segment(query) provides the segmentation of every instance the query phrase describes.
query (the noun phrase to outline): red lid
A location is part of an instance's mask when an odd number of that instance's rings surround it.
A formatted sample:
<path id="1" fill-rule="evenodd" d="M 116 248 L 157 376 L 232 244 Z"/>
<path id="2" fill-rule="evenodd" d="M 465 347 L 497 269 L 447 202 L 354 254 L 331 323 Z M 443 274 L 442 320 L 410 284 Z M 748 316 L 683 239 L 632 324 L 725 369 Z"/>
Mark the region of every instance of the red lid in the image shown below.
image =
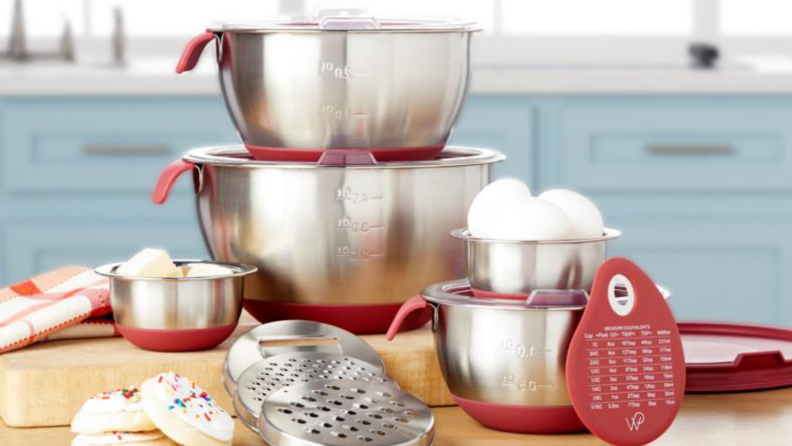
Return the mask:
<path id="1" fill-rule="evenodd" d="M 792 330 L 776 327 L 720 323 L 685 322 L 679 324 L 684 347 L 687 366 L 687 392 L 730 392 L 768 389 L 780 387 L 792 386 Z"/>
<path id="2" fill-rule="evenodd" d="M 671 311 L 652 280 L 635 264 L 623 258 L 614 258 L 605 262 L 597 272 L 586 309 L 570 344 L 566 368 L 567 384 L 571 400 L 582 421 L 591 432 L 608 443 L 623 446 L 639 446 L 653 441 L 668 429 L 680 409 L 685 387 L 685 363 L 680 335 Z"/>

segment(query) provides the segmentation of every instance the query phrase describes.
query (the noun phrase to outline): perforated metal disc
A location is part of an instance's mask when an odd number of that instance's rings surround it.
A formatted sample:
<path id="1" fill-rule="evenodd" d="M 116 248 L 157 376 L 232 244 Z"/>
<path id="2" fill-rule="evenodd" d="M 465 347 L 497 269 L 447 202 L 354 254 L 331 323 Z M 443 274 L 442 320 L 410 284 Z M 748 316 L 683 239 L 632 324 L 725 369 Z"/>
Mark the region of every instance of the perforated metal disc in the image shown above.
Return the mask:
<path id="1" fill-rule="evenodd" d="M 352 382 L 364 382 L 389 383 L 391 387 L 398 388 L 380 368 L 361 360 L 350 356 L 328 353 L 307 352 L 282 354 L 268 359 L 261 360 L 244 371 L 238 380 L 237 392 L 234 397 L 234 407 L 241 420 L 252 429 L 257 430 L 259 416 L 263 401 L 272 393 L 284 387 L 320 380 L 348 380 Z"/>
<path id="2" fill-rule="evenodd" d="M 353 445 L 392 446 L 428 446 L 434 443 L 434 420 L 431 410 L 417 398 L 386 383 L 340 381 L 317 381 L 281 389 L 272 393 L 264 402 L 259 425 L 262 438 L 269 444 L 277 446 L 342 446 Z"/>
<path id="3" fill-rule="evenodd" d="M 233 397 L 239 377 L 247 368 L 264 358 L 268 358 L 286 353 L 305 352 L 317 352 L 332 353 L 354 357 L 376 366 L 384 370 L 384 366 L 377 352 L 368 344 L 359 337 L 349 332 L 334 326 L 317 322 L 298 320 L 269 322 L 260 326 L 241 336 L 232 346 L 227 354 L 223 370 L 223 383 L 228 394 Z M 265 341 L 293 341 L 293 345 L 273 346 L 267 346 Z M 336 344 L 316 345 L 311 345 L 313 341 L 321 341 L 334 340 Z M 299 341 L 305 341 L 302 346 Z"/>

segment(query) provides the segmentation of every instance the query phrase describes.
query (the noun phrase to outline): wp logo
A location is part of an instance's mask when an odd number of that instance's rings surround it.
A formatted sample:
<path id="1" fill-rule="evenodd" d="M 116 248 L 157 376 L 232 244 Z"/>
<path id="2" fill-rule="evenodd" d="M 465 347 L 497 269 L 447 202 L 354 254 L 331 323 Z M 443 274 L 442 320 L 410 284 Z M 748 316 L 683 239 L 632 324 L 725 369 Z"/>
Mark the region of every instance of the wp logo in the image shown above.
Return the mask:
<path id="1" fill-rule="evenodd" d="M 631 417 L 633 418 L 626 417 L 625 420 L 627 424 L 630 431 L 638 431 L 643 423 L 645 422 L 645 415 L 641 412 L 637 412 Z"/>

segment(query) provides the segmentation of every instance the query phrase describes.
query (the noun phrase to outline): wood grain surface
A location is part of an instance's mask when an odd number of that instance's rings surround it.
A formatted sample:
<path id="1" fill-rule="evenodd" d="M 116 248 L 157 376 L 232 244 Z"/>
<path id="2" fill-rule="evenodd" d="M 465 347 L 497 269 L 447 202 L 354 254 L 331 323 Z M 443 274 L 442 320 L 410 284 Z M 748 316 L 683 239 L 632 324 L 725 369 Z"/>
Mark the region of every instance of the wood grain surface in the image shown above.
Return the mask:
<path id="1" fill-rule="evenodd" d="M 51 426 L 66 426 L 86 399 L 102 391 L 142 384 L 144 380 L 164 371 L 173 370 L 197 382 L 216 398 L 223 407 L 231 410 L 231 402 L 222 385 L 221 370 L 227 350 L 236 338 L 257 325 L 247 315 L 233 336 L 219 347 L 209 351 L 184 353 L 160 353 L 140 350 L 121 338 L 46 342 L 17 351 L 0 355 L 0 416 L 7 425 L 18 427 Z M 452 400 L 445 384 L 435 356 L 432 337 L 428 327 L 401 335 L 393 342 L 387 342 L 382 335 L 362 337 L 381 353 L 388 373 L 406 390 L 432 406 L 453 405 Z"/>
<path id="2" fill-rule="evenodd" d="M 739 446 L 748 445 L 771 446 L 787 446 L 792 444 L 792 388 L 771 391 L 715 395 L 687 395 L 679 416 L 669 430 L 653 444 L 671 446 Z M 435 446 L 521 446 L 526 445 L 571 446 L 604 445 L 601 441 L 589 434 L 533 436 L 512 434 L 493 431 L 482 427 L 456 407 L 435 408 L 437 439 Z M 66 428 L 36 428 L 20 429 L 10 428 L 0 424 L 0 445 L 27 446 L 68 446 L 75 435 Z M 237 422 L 234 446 L 259 446 L 264 444 L 256 434 Z"/>

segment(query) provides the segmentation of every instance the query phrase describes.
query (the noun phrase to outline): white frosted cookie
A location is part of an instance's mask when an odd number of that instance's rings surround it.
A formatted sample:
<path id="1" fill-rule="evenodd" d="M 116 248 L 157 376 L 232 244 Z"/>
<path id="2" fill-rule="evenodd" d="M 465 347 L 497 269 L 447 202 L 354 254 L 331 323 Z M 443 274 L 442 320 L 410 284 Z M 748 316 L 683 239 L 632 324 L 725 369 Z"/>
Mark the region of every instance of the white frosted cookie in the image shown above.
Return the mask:
<path id="1" fill-rule="evenodd" d="M 150 432 L 111 432 L 100 434 L 79 434 L 73 441 L 71 446 L 97 446 L 114 445 L 135 446 L 176 446 L 176 443 L 163 435 L 159 430 Z"/>
<path id="2" fill-rule="evenodd" d="M 235 425 L 230 415 L 215 403 L 213 398 L 198 386 L 187 379 L 169 371 L 148 380 L 141 386 L 142 401 L 145 412 L 156 426 L 166 435 L 181 445 L 190 446 L 231 446 Z"/>
<path id="3" fill-rule="evenodd" d="M 138 432 L 155 430 L 156 426 L 150 420 L 143 409 L 141 401 L 141 396 L 137 388 L 132 387 L 128 389 L 121 389 L 110 392 L 104 392 L 97 395 L 85 402 L 72 421 L 71 431 L 82 434 L 97 434 L 111 432 Z"/>

